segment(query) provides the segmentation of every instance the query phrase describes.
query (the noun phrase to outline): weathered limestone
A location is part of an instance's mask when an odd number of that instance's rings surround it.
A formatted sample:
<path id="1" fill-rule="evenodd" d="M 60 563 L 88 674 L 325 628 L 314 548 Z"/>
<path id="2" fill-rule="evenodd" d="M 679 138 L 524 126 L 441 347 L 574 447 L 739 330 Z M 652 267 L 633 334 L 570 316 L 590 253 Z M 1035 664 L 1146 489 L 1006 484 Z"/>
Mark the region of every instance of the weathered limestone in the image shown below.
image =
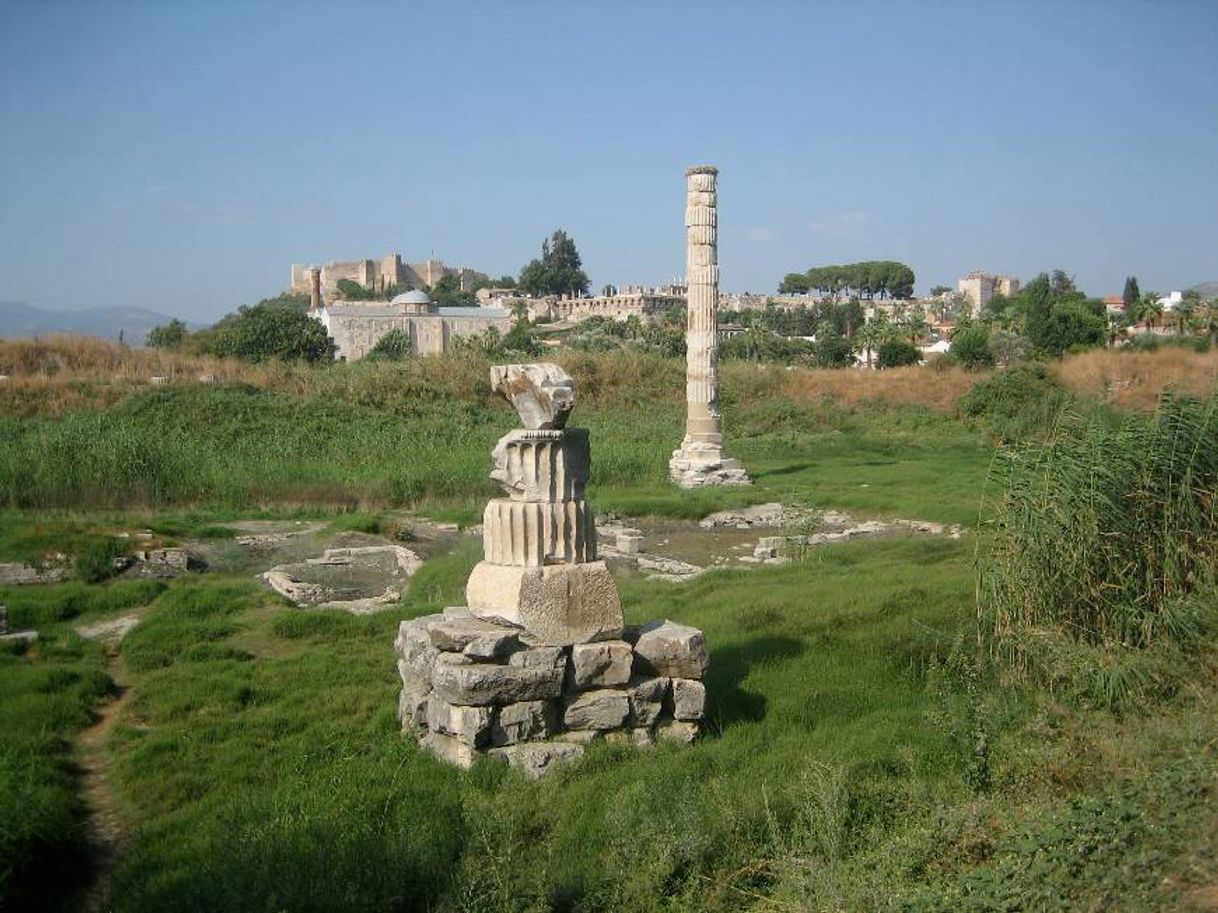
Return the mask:
<path id="1" fill-rule="evenodd" d="M 445 612 L 400 622 L 395 648 L 402 687 L 397 710 L 402 732 L 414 735 L 425 749 L 464 769 L 481 756 L 507 761 L 531 777 L 580 755 L 585 745 L 602 740 L 637 746 L 652 745 L 659 737 L 692 742 L 705 715 L 705 689 L 695 677 L 685 677 L 703 662 L 700 634 L 694 629 L 668 622 L 651 626 L 637 637 L 653 654 L 646 660 L 628 641 L 616 640 L 569 645 L 537 644 L 535 636 L 518 628 L 474 618 L 459 608 L 448 608 Z M 682 677 L 672 679 L 639 671 L 657 664 L 682 671 Z M 470 646 L 486 642 L 498 645 L 482 659 L 468 656 Z"/>
<path id="2" fill-rule="evenodd" d="M 634 644 L 636 668 L 646 674 L 688 679 L 702 679 L 709 664 L 709 655 L 703 634 L 699 629 L 665 620 L 664 622 L 652 622 L 638 630 L 638 635 Z"/>
<path id="3" fill-rule="evenodd" d="M 484 515 L 484 559 L 472 571 L 466 586 L 467 606 L 401 622 L 394 646 L 402 688 L 398 710 L 402 731 L 415 734 L 423 748 L 456 765 L 468 768 L 480 755 L 505 761 L 532 777 L 581 756 L 585 744 L 602 738 L 636 746 L 652 745 L 663 729 L 667 737 L 691 741 L 705 712 L 705 692 L 700 683 L 707 661 L 705 641 L 697 629 L 663 621 L 636 629 L 625 639 L 618 589 L 605 562 L 596 559 L 596 526 L 583 494 L 590 464 L 587 430 L 564 427 L 575 400 L 570 378 L 555 365 L 510 365 L 492 369 L 492 385 L 515 403 L 527 428 L 507 433 L 495 447 L 493 476 L 507 496 L 491 500 Z"/>
<path id="4" fill-rule="evenodd" d="M 633 659 L 632 647 L 624 641 L 609 641 L 599 643 L 577 644 L 572 647 L 572 684 L 579 689 L 627 684 L 630 678 Z"/>
<path id="5" fill-rule="evenodd" d="M 687 169 L 687 199 L 685 217 L 687 232 L 687 275 L 688 287 L 686 337 L 687 345 L 687 414 L 686 433 L 680 448 L 674 452 L 670 464 L 670 478 L 681 487 L 721 484 L 749 484 L 750 480 L 739 461 L 728 456 L 724 448 L 717 391 L 717 363 L 718 333 L 717 324 L 719 273 L 717 262 L 717 169 L 712 166 L 697 166 Z"/>
<path id="6" fill-rule="evenodd" d="M 550 644 L 570 644 L 619 637 L 623 623 L 617 588 L 605 564 L 596 560 L 596 528 L 584 491 L 590 465 L 588 430 L 564 427 L 575 402 L 572 380 L 555 364 L 499 365 L 491 368 L 491 386 L 515 405 L 526 428 L 507 433 L 494 448 L 492 476 L 508 497 L 490 500 L 484 513 L 484 558 L 471 573 L 466 591 L 469 610 L 475 617 L 519 626 Z"/>

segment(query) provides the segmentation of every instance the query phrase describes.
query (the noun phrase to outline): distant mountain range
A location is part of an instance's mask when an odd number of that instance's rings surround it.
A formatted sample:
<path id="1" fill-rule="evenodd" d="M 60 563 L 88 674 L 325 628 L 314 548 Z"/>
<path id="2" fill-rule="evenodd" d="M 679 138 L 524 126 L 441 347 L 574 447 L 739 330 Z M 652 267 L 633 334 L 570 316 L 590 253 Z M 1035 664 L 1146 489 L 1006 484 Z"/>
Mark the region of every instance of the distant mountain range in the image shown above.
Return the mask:
<path id="1" fill-rule="evenodd" d="M 1191 287 L 1190 290 L 1195 291 L 1204 299 L 1209 299 L 1218 297 L 1218 281 L 1211 281 L 1200 283 Z"/>
<path id="2" fill-rule="evenodd" d="M 83 309 L 75 311 L 42 309 L 22 302 L 0 302 L 0 338 L 28 338 L 58 333 L 92 336 L 112 340 L 122 339 L 131 346 L 143 346 L 148 331 L 154 327 L 169 322 L 173 317 L 139 307 L 114 307 Z M 202 325 L 186 323 L 192 331 Z"/>

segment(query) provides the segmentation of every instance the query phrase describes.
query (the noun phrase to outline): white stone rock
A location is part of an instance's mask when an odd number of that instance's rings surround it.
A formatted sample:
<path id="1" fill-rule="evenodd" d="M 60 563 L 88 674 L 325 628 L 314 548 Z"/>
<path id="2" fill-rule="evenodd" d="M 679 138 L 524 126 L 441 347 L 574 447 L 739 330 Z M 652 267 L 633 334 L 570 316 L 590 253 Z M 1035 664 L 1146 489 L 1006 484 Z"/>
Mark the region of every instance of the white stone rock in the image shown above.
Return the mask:
<path id="1" fill-rule="evenodd" d="M 427 681 L 431 680 L 434 663 L 440 652 L 431 642 L 428 629 L 429 624 L 443 617 L 438 614 L 401 622 L 395 644 L 397 655 L 421 678 Z"/>
<path id="2" fill-rule="evenodd" d="M 699 721 L 705 716 L 706 690 L 702 682 L 694 680 L 679 678 L 673 678 L 671 691 L 674 718 L 679 721 Z"/>
<path id="3" fill-rule="evenodd" d="M 454 705 L 434 695 L 427 700 L 427 724 L 430 731 L 452 736 L 465 744 L 476 748 L 484 745 L 489 739 L 493 710 L 488 706 L 478 706 Z"/>
<path id="4" fill-rule="evenodd" d="M 624 691 L 612 689 L 597 689 L 583 692 L 565 705 L 563 712 L 563 726 L 572 730 L 585 729 L 605 730 L 619 728 L 626 721 L 630 708 L 628 697 Z"/>
<path id="5" fill-rule="evenodd" d="M 526 429 L 563 429 L 575 402 L 573 381 L 560 366 L 552 363 L 494 365 L 490 370 L 491 388 L 506 397 L 516 409 Z"/>
<path id="6" fill-rule="evenodd" d="M 481 618 L 516 625 L 552 644 L 572 644 L 620 637 L 623 623 L 620 601 L 616 585 L 604 561 L 537 567 L 508 567 L 483 561 L 476 565 L 467 584 L 466 594 L 471 613 Z"/>
<path id="7" fill-rule="evenodd" d="M 566 660 L 560 651 L 556 651 L 553 661 L 549 665 L 539 662 L 526 665 L 523 661 L 515 662 L 518 657 L 539 651 L 524 650 L 511 656 L 507 665 L 475 663 L 460 654 L 442 653 L 435 661 L 432 679 L 434 691 L 452 704 L 469 705 L 503 704 L 555 698 L 561 693 Z"/>
<path id="8" fill-rule="evenodd" d="M 574 645 L 571 652 L 571 684 L 578 689 L 623 685 L 629 681 L 633 662 L 633 650 L 628 643 L 618 640 Z"/>
<path id="9" fill-rule="evenodd" d="M 556 742 L 526 742 L 509 746 L 492 748 L 487 753 L 489 757 L 505 761 L 511 766 L 521 771 L 527 778 L 535 780 L 556 767 L 573 762 L 583 754 L 583 746 L 567 741 Z"/>
<path id="10" fill-rule="evenodd" d="M 429 732 L 419 740 L 419 745 L 441 759 L 462 769 L 469 769 L 479 756 L 479 752 L 471 746 L 462 742 L 454 737 L 433 732 Z"/>
<path id="11" fill-rule="evenodd" d="M 660 723 L 657 727 L 655 733 L 657 739 L 677 742 L 685 744 L 692 743 L 697 736 L 699 728 L 697 723 L 677 720 L 668 720 Z"/>
<path id="12" fill-rule="evenodd" d="M 463 618 L 452 618 L 445 616 L 427 625 L 428 636 L 433 646 L 443 652 L 464 652 L 473 658 L 489 658 L 506 655 L 519 647 L 519 630 L 468 616 Z M 472 652 L 468 648 L 472 645 L 477 645 Z"/>
<path id="13" fill-rule="evenodd" d="M 398 717 L 403 732 L 411 731 L 418 735 L 425 734 L 428 725 L 427 718 L 428 705 L 431 694 L 430 687 L 425 684 L 405 684 L 399 696 Z"/>
<path id="14" fill-rule="evenodd" d="M 699 679 L 704 678 L 709 662 L 709 655 L 703 634 L 699 629 L 665 620 L 644 625 L 634 646 L 636 671 L 642 674 L 676 678 Z"/>
<path id="15" fill-rule="evenodd" d="M 630 706 L 630 722 L 633 727 L 648 727 L 660 718 L 669 689 L 669 678 L 633 678 L 626 689 Z"/>
<path id="16" fill-rule="evenodd" d="M 490 742 L 496 746 L 512 745 L 521 742 L 549 738 L 556 728 L 557 712 L 553 701 L 529 701 L 509 704 L 498 709 L 490 730 Z"/>

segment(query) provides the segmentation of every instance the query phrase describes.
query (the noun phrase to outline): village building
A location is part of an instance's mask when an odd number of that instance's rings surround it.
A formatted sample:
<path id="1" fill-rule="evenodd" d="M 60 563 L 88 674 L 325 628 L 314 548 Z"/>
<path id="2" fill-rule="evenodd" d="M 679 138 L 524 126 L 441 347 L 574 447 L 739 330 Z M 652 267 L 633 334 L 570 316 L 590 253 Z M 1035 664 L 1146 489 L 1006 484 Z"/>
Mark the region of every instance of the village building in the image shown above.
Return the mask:
<path id="1" fill-rule="evenodd" d="M 425 292 L 417 290 L 397 295 L 390 301 L 350 301 L 338 300 L 327 302 L 314 295 L 315 307 L 311 307 L 310 314 L 324 326 L 336 346 L 336 359 L 354 361 L 368 355 L 380 339 L 392 330 L 400 330 L 409 335 L 414 355 L 438 355 L 449 351 L 454 338 L 480 334 L 492 328 L 505 335 L 510 329 L 512 321 L 509 311 L 498 307 L 437 307 Z"/>
<path id="2" fill-rule="evenodd" d="M 1012 277 L 988 274 L 975 270 L 958 280 L 958 291 L 968 297 L 971 303 L 970 316 L 979 314 L 996 294 L 1011 297 L 1019 293 L 1021 286 L 1020 280 Z"/>

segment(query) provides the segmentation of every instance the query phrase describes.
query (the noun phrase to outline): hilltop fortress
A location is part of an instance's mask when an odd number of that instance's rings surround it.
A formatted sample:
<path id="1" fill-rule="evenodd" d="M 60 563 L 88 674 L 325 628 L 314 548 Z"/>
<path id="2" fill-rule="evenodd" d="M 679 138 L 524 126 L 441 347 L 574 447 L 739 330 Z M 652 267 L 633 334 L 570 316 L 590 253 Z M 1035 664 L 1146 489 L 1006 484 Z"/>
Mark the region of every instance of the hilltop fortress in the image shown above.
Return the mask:
<path id="1" fill-rule="evenodd" d="M 432 258 L 416 263 L 404 263 L 399 253 L 394 252 L 379 259 L 365 259 L 329 262 L 320 267 L 322 292 L 329 299 L 338 294 L 338 282 L 346 278 L 374 292 L 382 292 L 391 287 L 422 289 L 429 288 L 445 276 L 457 276 L 462 290 L 472 287 L 477 281 L 486 281 L 488 276 L 470 269 L 449 267 L 440 260 Z M 291 268 L 290 292 L 307 294 L 311 291 L 309 270 L 316 268 L 305 264 L 293 264 Z"/>

